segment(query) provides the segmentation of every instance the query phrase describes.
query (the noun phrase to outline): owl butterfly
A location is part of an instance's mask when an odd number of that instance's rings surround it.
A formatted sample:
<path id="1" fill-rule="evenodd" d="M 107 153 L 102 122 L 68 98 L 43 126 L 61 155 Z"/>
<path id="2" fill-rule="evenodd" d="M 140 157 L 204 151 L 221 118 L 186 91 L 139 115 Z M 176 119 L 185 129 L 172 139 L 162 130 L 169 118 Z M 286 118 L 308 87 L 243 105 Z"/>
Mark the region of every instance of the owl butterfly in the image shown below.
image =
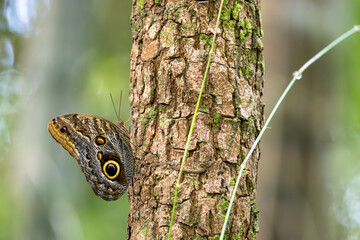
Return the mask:
<path id="1" fill-rule="evenodd" d="M 115 200 L 121 197 L 126 190 L 132 178 L 134 170 L 134 159 L 130 143 L 129 133 L 125 126 L 124 122 L 119 118 L 119 123 L 115 124 L 103 118 L 87 114 L 70 113 L 57 116 L 50 120 L 48 124 L 48 128 L 50 133 L 55 140 L 62 145 L 64 149 L 68 151 L 77 161 L 88 182 L 91 186 L 95 194 L 108 201 Z"/>

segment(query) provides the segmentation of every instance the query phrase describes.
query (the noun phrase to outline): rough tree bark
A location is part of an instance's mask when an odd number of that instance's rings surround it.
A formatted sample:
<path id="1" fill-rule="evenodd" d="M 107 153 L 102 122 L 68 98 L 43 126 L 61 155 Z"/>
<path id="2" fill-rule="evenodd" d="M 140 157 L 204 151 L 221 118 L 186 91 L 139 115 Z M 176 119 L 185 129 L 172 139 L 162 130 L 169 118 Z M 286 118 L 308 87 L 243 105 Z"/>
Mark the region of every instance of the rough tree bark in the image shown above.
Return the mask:
<path id="1" fill-rule="evenodd" d="M 166 239 L 169 227 L 175 185 L 187 135 L 200 89 L 219 8 L 220 0 L 201 1 L 185 0 L 133 0 L 132 27 L 133 46 L 131 56 L 130 97 L 132 112 L 131 138 L 137 147 L 134 149 L 136 158 L 135 176 L 129 189 L 130 213 L 128 221 L 128 239 Z M 263 117 L 263 106 L 260 100 L 262 93 L 264 69 L 262 51 L 262 35 L 259 0 L 227 0 L 223 10 L 219 32 L 207 82 L 191 143 L 186 168 L 200 171 L 185 174 L 181 184 L 172 235 L 172 239 L 213 239 L 219 236 L 239 167 L 260 130 Z M 256 206 L 256 193 L 257 171 L 260 153 L 258 148 L 248 163 L 238 190 L 227 232 L 228 239 L 253 239 L 258 231 L 258 210 Z"/>

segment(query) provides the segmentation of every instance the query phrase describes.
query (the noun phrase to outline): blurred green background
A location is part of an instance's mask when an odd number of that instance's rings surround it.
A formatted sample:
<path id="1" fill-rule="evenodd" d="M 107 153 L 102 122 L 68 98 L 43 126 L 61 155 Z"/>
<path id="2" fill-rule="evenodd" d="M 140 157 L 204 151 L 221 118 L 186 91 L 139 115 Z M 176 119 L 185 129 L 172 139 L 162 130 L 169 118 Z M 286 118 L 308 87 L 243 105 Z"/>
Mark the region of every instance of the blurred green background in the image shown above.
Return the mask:
<path id="1" fill-rule="evenodd" d="M 52 139 L 47 130 L 47 122 L 53 117 L 62 113 L 79 112 L 97 115 L 116 122 L 116 118 L 109 96 L 111 92 L 117 102 L 121 89 L 123 93 L 121 116 L 125 121 L 129 118 L 130 108 L 128 100 L 129 65 L 131 46 L 130 12 L 131 1 L 105 0 L 54 1 L 48 0 L 0 0 L 0 221 L 0 239 L 126 239 L 127 217 L 129 208 L 126 195 L 116 202 L 106 202 L 93 194 L 75 160 Z M 261 143 L 262 155 L 260 162 L 257 198 L 260 215 L 260 233 L 258 239 L 360 239 L 360 57 L 360 33 L 343 43 L 310 68 L 296 84 L 277 114 Z M 293 72 L 325 45 L 356 24 L 360 24 L 360 2 L 356 0 L 275 0 L 262 2 L 262 7 L 266 69 L 264 98 L 267 116 L 290 79 Z"/>
<path id="2" fill-rule="evenodd" d="M 87 0 L 73 1 L 68 0 L 56 1 L 39 0 L 27 1 L 13 1 L 2 1 L 0 17 L 1 22 L 0 53 L 0 128 L 1 144 L 0 173 L 0 239 L 126 239 L 127 219 L 129 206 L 126 195 L 116 202 L 107 202 L 95 196 L 80 170 L 75 160 L 52 139 L 47 130 L 47 122 L 53 117 L 62 113 L 79 112 L 93 114 L 117 122 L 109 94 L 112 93 L 117 106 L 121 89 L 123 93 L 121 116 L 126 122 L 130 115 L 130 108 L 128 98 L 129 66 L 131 43 L 130 16 L 131 1 L 91 1 Z"/>

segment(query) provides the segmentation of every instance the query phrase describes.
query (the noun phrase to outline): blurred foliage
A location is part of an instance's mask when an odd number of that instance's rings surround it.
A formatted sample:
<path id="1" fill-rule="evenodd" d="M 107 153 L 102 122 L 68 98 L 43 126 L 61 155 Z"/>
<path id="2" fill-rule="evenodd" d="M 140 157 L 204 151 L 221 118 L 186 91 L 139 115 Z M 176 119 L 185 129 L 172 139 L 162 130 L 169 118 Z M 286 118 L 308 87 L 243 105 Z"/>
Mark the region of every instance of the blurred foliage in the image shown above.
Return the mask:
<path id="1" fill-rule="evenodd" d="M 39 0 L 29 1 L 5 0 L 0 2 L 0 146 L 3 153 L 0 159 L 0 239 L 126 239 L 127 219 L 129 206 L 126 194 L 116 202 L 107 202 L 94 195 L 74 159 L 55 142 L 47 132 L 47 123 L 51 117 L 68 112 L 81 112 L 101 116 L 110 120 L 117 122 L 109 94 L 113 94 L 117 106 L 121 90 L 123 92 L 121 116 L 126 121 L 131 113 L 128 98 L 129 64 L 131 45 L 130 16 L 131 2 L 111 0 L 101 1 L 61 1 Z"/>
<path id="2" fill-rule="evenodd" d="M 329 156 L 330 164 L 326 166 L 326 170 L 329 174 L 328 185 L 333 200 L 332 211 L 336 220 L 335 239 L 360 239 L 360 191 L 359 187 L 360 181 L 360 147 L 360 67 L 360 58 L 358 53 L 360 53 L 360 32 L 345 42 L 341 48 L 340 56 L 337 60 L 339 69 L 336 82 L 338 87 L 337 98 L 337 104 L 333 107 L 338 110 L 339 115 L 337 128 L 335 132 L 334 141 L 329 151 Z M 348 1 L 346 11 L 346 22 L 349 26 L 360 24 L 360 2 L 355 0 Z"/>

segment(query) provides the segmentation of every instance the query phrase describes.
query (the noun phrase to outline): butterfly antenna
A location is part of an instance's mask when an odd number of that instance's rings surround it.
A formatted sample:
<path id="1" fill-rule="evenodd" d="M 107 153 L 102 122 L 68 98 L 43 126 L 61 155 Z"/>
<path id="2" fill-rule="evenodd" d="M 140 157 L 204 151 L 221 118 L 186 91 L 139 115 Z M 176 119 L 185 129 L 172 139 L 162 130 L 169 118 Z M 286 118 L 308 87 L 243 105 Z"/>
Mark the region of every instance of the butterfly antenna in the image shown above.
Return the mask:
<path id="1" fill-rule="evenodd" d="M 110 96 L 114 110 L 116 115 L 118 119 L 118 122 L 120 120 L 119 115 L 116 110 L 113 98 L 111 93 L 110 92 Z"/>
<path id="2" fill-rule="evenodd" d="M 119 105 L 118 118 L 120 121 L 120 116 L 122 101 L 122 91 L 121 89 L 120 96 L 120 101 Z"/>

